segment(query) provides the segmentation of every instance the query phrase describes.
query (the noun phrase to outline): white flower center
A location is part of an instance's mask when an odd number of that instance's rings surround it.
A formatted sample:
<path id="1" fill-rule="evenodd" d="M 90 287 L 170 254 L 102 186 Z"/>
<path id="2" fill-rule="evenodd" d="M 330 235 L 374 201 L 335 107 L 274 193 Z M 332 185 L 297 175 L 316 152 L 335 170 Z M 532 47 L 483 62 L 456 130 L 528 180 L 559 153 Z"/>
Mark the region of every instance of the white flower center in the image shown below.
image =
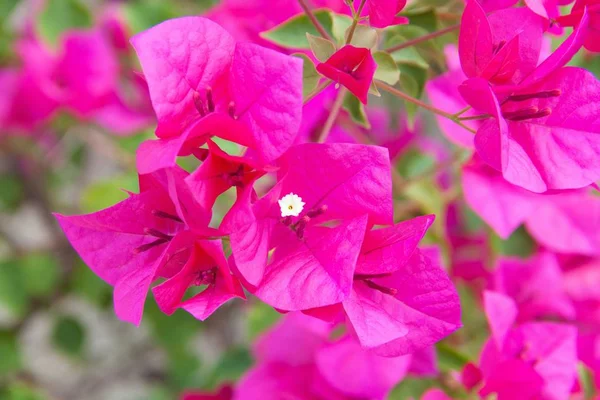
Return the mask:
<path id="1" fill-rule="evenodd" d="M 299 216 L 303 209 L 305 204 L 299 196 L 293 193 L 289 193 L 283 197 L 278 201 L 281 211 L 281 217 L 295 216 L 293 217 Z"/>

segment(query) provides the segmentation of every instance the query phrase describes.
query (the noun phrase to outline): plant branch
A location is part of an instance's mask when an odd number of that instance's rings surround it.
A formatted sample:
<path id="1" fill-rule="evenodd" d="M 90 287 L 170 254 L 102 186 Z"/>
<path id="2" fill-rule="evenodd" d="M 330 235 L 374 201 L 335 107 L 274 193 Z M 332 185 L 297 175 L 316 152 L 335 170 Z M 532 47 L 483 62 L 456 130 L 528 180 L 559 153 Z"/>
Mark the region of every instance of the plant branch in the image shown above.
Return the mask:
<path id="1" fill-rule="evenodd" d="M 312 92 L 304 99 L 303 104 L 306 104 L 318 95 L 333 83 L 333 81 L 329 80 L 327 80 L 317 86 L 313 92 Z"/>
<path id="2" fill-rule="evenodd" d="M 353 21 L 351 26 L 348 32 L 348 35 L 346 39 L 346 44 L 350 43 L 352 39 L 359 21 L 360 20 L 360 16 L 366 3 L 366 0 L 361 0 L 358 10 L 354 13 L 353 17 Z"/>
<path id="3" fill-rule="evenodd" d="M 427 110 L 435 114 L 439 115 L 448 119 L 472 133 L 475 134 L 476 132 L 475 130 L 462 123 L 459 118 L 452 114 L 434 107 L 399 90 L 380 81 L 376 81 L 376 87 L 393 95 Z"/>
<path id="4" fill-rule="evenodd" d="M 460 28 L 460 24 L 457 24 L 450 26 L 441 30 L 430 33 L 405 42 L 389 48 L 384 51 L 391 53 L 406 48 L 411 47 L 422 42 L 427 41 L 432 39 L 452 32 Z"/>
<path id="5" fill-rule="evenodd" d="M 305 13 L 317 30 L 322 37 L 328 40 L 333 41 L 331 37 L 327 32 L 323 26 L 316 17 L 306 2 L 306 0 L 298 0 L 301 7 Z"/>
<path id="6" fill-rule="evenodd" d="M 326 140 L 338 116 L 343 104 L 344 99 L 347 93 L 347 88 L 346 90 L 343 86 L 338 92 L 334 102 L 330 110 L 330 113 L 326 121 L 322 131 L 317 139 L 317 143 L 324 143 Z"/>

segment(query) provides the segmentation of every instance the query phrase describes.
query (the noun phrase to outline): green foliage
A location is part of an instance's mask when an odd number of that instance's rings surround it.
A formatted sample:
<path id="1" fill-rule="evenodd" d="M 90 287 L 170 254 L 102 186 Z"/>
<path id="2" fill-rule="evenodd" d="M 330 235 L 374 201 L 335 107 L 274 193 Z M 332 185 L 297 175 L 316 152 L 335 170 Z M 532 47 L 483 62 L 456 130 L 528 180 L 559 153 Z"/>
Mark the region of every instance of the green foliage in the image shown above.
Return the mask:
<path id="1" fill-rule="evenodd" d="M 349 114 L 353 122 L 365 128 L 370 129 L 370 124 L 368 118 L 366 114 L 364 105 L 352 94 L 348 93 L 344 98 L 343 107 Z"/>
<path id="2" fill-rule="evenodd" d="M 92 26 L 92 15 L 81 0 L 48 0 L 36 23 L 37 30 L 46 41 L 51 44 L 56 45 L 62 33 L 69 29 L 80 28 L 87 28 Z"/>
<path id="3" fill-rule="evenodd" d="M 128 174 L 94 183 L 86 188 L 81 197 L 81 202 L 80 206 L 83 211 L 88 213 L 97 211 L 111 206 L 128 197 L 126 190 L 134 192 L 138 192 L 138 179 L 136 174 L 132 172 Z"/>
<path id="4" fill-rule="evenodd" d="M 250 340 L 255 340 L 258 336 L 276 323 L 281 318 L 281 314 L 266 304 L 261 302 L 256 302 L 250 307 L 247 318 L 247 327 Z"/>
<path id="5" fill-rule="evenodd" d="M 207 387 L 213 387 L 221 383 L 229 381 L 237 381 L 246 370 L 250 368 L 253 362 L 252 358 L 248 349 L 244 347 L 236 347 L 225 353 L 219 362 L 212 371 L 207 380 Z"/>
<path id="6" fill-rule="evenodd" d="M 305 99 L 317 88 L 319 81 L 321 77 L 318 73 L 312 61 L 309 57 L 304 54 L 298 53 L 294 53 L 293 55 L 302 59 L 303 61 L 303 96 Z"/>
<path id="7" fill-rule="evenodd" d="M 20 204 L 24 197 L 24 191 L 22 183 L 17 177 L 13 175 L 4 174 L 0 176 L 0 211 L 14 211 Z"/>
<path id="8" fill-rule="evenodd" d="M 375 79 L 382 81 L 390 85 L 395 85 L 399 80 L 400 72 L 398 67 L 394 59 L 387 53 L 381 51 L 373 52 L 373 56 L 377 65 L 377 67 L 374 78 Z"/>
<path id="9" fill-rule="evenodd" d="M 22 364 L 18 341 L 15 334 L 11 332 L 6 332 L 0 331 L 0 378 L 12 373 L 16 372 L 21 368 Z"/>
<path id="10" fill-rule="evenodd" d="M 310 48 L 313 54 L 319 61 L 324 62 L 335 53 L 336 49 L 335 45 L 330 41 L 319 36 L 316 36 L 309 33 L 306 34 L 309 44 Z M 312 65 L 312 61 L 307 57 L 302 54 L 298 54 L 305 57 Z M 305 59 L 305 63 L 307 62 Z"/>
<path id="11" fill-rule="evenodd" d="M 21 383 L 16 383 L 4 388 L 0 388 L 0 400 L 44 400 L 48 398 L 33 388 L 25 384 Z"/>
<path id="12" fill-rule="evenodd" d="M 79 357 L 82 355 L 82 351 L 84 347 L 86 335 L 85 334 L 85 330 L 81 323 L 76 318 L 66 315 L 61 315 L 56 318 L 52 332 L 52 341 L 58 350 L 59 350 L 70 356 Z"/>
<path id="13" fill-rule="evenodd" d="M 516 256 L 522 258 L 526 258 L 534 253 L 536 248 L 535 242 L 527 232 L 523 226 L 522 226 L 512 233 L 510 237 L 503 241 L 494 231 L 490 230 L 490 238 L 493 250 L 497 253 L 506 256 Z"/>
<path id="14" fill-rule="evenodd" d="M 0 262 L 0 305 L 5 308 L 15 317 L 19 317 L 25 314 L 28 306 L 28 298 L 22 272 L 20 268 L 19 262 L 16 258 L 8 261 Z"/>
<path id="15" fill-rule="evenodd" d="M 289 19 L 269 30 L 261 33 L 262 37 L 282 47 L 290 49 L 310 49 L 310 44 L 307 38 L 307 33 L 313 36 L 321 36 L 306 14 L 300 14 Z M 327 10 L 317 10 L 313 13 L 317 19 L 330 36 L 336 40 L 338 45 L 345 43 L 345 35 L 347 30 L 350 26 L 352 21 L 348 16 L 336 14 Z"/>

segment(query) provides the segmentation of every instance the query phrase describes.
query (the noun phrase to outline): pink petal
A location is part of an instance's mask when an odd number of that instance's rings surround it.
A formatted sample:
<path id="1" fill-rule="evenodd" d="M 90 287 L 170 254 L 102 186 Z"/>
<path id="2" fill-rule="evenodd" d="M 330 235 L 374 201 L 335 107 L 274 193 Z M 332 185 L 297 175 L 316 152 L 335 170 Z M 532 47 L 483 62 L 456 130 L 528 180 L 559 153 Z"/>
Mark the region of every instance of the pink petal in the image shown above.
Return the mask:
<path id="1" fill-rule="evenodd" d="M 317 235 L 312 235 L 308 232 L 304 241 L 296 240 L 296 243 L 291 243 L 285 254 L 281 254 L 274 262 L 267 266 L 263 279 L 255 294 L 266 303 L 278 309 L 293 311 L 324 306 L 338 303 L 349 295 L 352 284 L 352 277 L 366 228 L 367 218 L 363 216 L 341 224 L 340 226 L 322 231 Z"/>
<path id="2" fill-rule="evenodd" d="M 493 57 L 493 40 L 492 31 L 488 20 L 484 10 L 477 1 L 471 0 L 467 4 L 461 20 L 461 28 L 459 38 L 459 52 L 462 68 L 465 74 L 469 77 L 474 77 L 479 76 L 485 67 Z"/>
<path id="3" fill-rule="evenodd" d="M 158 119 L 157 136 L 162 137 L 169 137 L 177 135 L 193 121 L 200 116 L 194 104 L 193 95 L 195 91 L 204 92 L 207 88 L 218 89 L 219 82 L 228 73 L 235 47 L 234 39 L 221 27 L 208 19 L 197 17 L 184 17 L 166 21 L 133 37 L 131 41 L 139 57 L 150 91 L 151 100 Z"/>
<path id="4" fill-rule="evenodd" d="M 288 56 L 250 43 L 239 43 L 236 48 L 231 68 L 230 83 L 231 98 L 235 105 L 235 114 L 237 118 L 248 126 L 254 138 L 255 146 L 263 161 L 271 161 L 277 158 L 292 145 L 300 126 L 302 111 L 302 62 L 299 58 Z"/>
<path id="5" fill-rule="evenodd" d="M 317 71 L 324 76 L 344 86 L 360 100 L 363 104 L 367 103 L 368 92 L 372 82 L 377 66 L 372 55 L 370 50 L 365 48 L 358 48 L 351 45 L 346 45 L 336 52 L 326 62 L 317 64 Z"/>
<path id="6" fill-rule="evenodd" d="M 403 18 L 398 18 L 397 14 L 406 6 L 407 0 L 369 0 L 368 4 L 369 14 L 369 22 L 371 26 L 379 28 L 384 28 L 391 25 L 396 25 L 402 23 L 407 23 L 407 19 Z"/>
<path id="7" fill-rule="evenodd" d="M 403 267 L 406 262 L 408 262 L 419 243 L 435 219 L 435 215 L 428 215 L 401 222 L 391 227 L 387 228 L 372 230 L 367 233 L 364 240 L 356 269 L 356 274 L 376 275 L 393 272 Z"/>
<path id="8" fill-rule="evenodd" d="M 325 347 L 317 352 L 316 361 L 318 370 L 332 387 L 351 398 L 383 398 L 406 375 L 411 360 L 410 356 L 397 357 L 393 358 L 381 357 L 361 348 L 359 344 L 351 337 L 346 337 Z"/>
<path id="9" fill-rule="evenodd" d="M 375 279 L 376 283 L 386 287 L 398 289 L 398 293 L 395 297 L 398 301 L 395 306 L 400 310 L 394 311 L 396 315 L 404 314 L 398 323 L 407 328 L 409 332 L 404 336 L 386 344 L 375 348 L 375 352 L 383 356 L 392 357 L 411 353 L 428 346 L 440 340 L 460 327 L 460 304 L 456 290 L 445 272 L 438 266 L 432 265 L 428 259 L 415 252 L 411 261 L 389 278 Z"/>
<path id="10" fill-rule="evenodd" d="M 491 291 L 484 291 L 484 306 L 489 325 L 490 325 L 491 335 L 496 342 L 498 348 L 502 348 L 506 337 L 516 320 L 517 312 L 516 304 L 508 297 L 499 293 Z"/>
<path id="11" fill-rule="evenodd" d="M 505 239 L 532 214 L 538 205 L 534 195 L 530 192 L 511 184 L 505 180 L 499 172 L 484 164 L 476 158 L 463 168 L 462 183 L 465 199 L 467 203 L 485 222 L 489 224 L 500 237 Z"/>

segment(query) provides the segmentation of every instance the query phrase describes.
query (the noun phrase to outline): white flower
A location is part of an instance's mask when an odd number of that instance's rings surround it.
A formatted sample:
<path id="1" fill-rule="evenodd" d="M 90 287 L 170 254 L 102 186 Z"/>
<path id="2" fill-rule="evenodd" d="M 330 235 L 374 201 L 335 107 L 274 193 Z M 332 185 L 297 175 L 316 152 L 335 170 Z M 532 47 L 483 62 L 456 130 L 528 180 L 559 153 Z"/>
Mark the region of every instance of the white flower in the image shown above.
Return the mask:
<path id="1" fill-rule="evenodd" d="M 302 200 L 302 198 L 297 195 L 293 193 L 289 193 L 280 199 L 278 202 L 280 206 L 281 212 L 281 217 L 294 216 L 298 216 L 303 210 L 305 204 Z"/>

